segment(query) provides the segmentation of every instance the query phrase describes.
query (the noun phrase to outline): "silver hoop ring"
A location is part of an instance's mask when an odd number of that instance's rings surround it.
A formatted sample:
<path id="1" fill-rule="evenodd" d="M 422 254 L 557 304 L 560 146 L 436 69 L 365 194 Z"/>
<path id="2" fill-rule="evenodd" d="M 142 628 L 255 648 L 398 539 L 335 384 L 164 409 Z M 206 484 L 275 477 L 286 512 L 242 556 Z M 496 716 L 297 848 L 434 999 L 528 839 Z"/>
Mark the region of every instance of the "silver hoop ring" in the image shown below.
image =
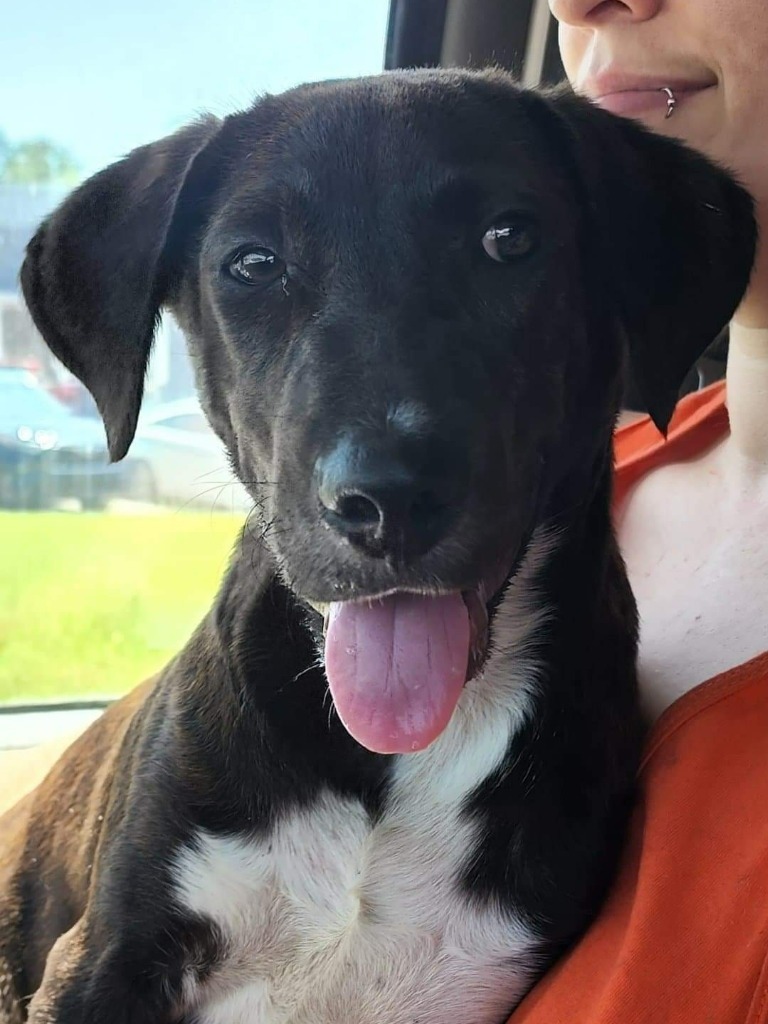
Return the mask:
<path id="1" fill-rule="evenodd" d="M 665 119 L 667 119 L 671 117 L 675 110 L 677 101 L 675 95 L 670 87 L 662 87 L 661 90 L 667 96 L 667 109 Z"/>

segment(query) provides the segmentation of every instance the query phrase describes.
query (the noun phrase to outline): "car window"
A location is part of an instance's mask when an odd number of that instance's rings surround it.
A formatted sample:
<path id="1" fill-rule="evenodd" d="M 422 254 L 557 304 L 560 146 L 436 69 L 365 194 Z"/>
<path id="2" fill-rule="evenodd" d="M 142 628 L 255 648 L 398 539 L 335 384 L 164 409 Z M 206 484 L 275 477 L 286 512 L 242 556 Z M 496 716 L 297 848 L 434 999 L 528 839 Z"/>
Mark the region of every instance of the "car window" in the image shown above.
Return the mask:
<path id="1" fill-rule="evenodd" d="M 190 433 L 199 433 L 206 434 L 210 432 L 210 429 L 202 414 L 179 414 L 163 418 L 158 418 L 153 421 L 155 425 L 173 429 Z"/>
<path id="2" fill-rule="evenodd" d="M 0 366 L 0 386 L 8 386 L 12 384 L 22 384 L 28 386 L 34 386 L 36 382 L 34 374 L 30 371 L 26 369 L 18 367 L 8 367 Z"/>
<path id="3" fill-rule="evenodd" d="M 53 397 L 37 386 L 25 384 L 16 380 L 6 383 L 0 377 L 0 420 L 18 420 L 19 426 L 30 420 L 61 419 L 69 415 L 69 410 Z"/>
<path id="4" fill-rule="evenodd" d="M 18 279 L 24 248 L 39 223 L 80 181 L 137 147 L 171 133 L 208 111 L 220 117 L 245 107 L 259 94 L 279 91 L 308 81 L 376 73 L 383 67 L 389 0 L 294 0 L 289 4 L 236 0 L 138 0 L 126 5 L 83 0 L 3 5 L 0 87 L 0 705 L 102 701 L 128 690 L 164 665 L 182 645 L 212 602 L 232 547 L 253 507 L 246 489 L 235 480 L 221 445 L 162 446 L 140 432 L 126 459 L 111 465 L 103 454 L 104 433 L 93 398 L 45 347 L 20 297 Z M 171 408 L 171 402 L 195 402 L 194 374 L 180 328 L 166 315 L 158 330 L 145 386 L 142 422 L 214 438 L 196 406 Z M 0 746 L 27 744 L 30 735 L 0 728 Z"/>

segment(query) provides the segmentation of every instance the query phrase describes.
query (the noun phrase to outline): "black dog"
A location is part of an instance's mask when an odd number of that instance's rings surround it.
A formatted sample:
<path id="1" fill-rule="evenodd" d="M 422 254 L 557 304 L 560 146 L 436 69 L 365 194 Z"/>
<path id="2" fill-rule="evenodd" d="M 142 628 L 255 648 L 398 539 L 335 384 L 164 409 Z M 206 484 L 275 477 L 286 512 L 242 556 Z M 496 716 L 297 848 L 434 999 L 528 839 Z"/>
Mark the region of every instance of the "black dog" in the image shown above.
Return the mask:
<path id="1" fill-rule="evenodd" d="M 499 1024 L 549 960 L 587 924 L 611 875 L 632 785 L 641 732 L 636 702 L 634 606 L 610 526 L 611 438 L 627 351 L 657 425 L 665 428 L 685 372 L 731 315 L 748 280 L 754 244 L 751 201 L 724 173 L 689 151 L 569 96 L 525 94 L 504 74 L 433 71 L 302 87 L 223 121 L 207 120 L 135 153 L 86 182 L 41 228 L 30 245 L 21 280 L 33 317 L 54 352 L 85 382 L 99 404 L 115 460 L 131 445 L 158 309 L 170 306 L 188 335 L 207 412 L 256 504 L 260 530 L 244 533 L 215 606 L 182 653 L 159 677 L 106 714 L 70 751 L 43 786 L 4 820 L 0 882 L 2 1019 L 54 1024 Z"/>

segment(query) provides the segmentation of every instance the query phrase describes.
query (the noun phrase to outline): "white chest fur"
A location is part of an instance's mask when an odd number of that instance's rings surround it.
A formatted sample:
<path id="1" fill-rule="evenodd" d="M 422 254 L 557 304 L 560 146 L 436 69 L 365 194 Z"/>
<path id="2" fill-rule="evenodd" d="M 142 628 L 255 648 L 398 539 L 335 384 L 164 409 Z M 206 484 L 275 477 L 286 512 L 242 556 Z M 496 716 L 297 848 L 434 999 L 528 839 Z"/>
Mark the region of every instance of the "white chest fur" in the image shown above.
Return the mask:
<path id="1" fill-rule="evenodd" d="M 517 917 L 469 899 L 458 882 L 478 839 L 478 824 L 460 814 L 464 798 L 498 766 L 521 719 L 532 710 L 537 666 L 525 652 L 526 642 L 543 627 L 544 612 L 532 605 L 529 581 L 542 553 L 536 550 L 497 613 L 495 651 L 484 674 L 467 687 L 448 729 L 425 753 L 399 757 L 384 813 L 374 825 L 359 802 L 327 794 L 308 808 L 285 816 L 266 839 L 252 840 L 198 833 L 193 843 L 177 852 L 173 869 L 179 906 L 211 919 L 219 928 L 225 952 L 220 964 L 199 985 L 190 978 L 185 991 L 185 1009 L 203 1024 L 499 1024 L 529 985 L 536 956 L 537 937 Z"/>

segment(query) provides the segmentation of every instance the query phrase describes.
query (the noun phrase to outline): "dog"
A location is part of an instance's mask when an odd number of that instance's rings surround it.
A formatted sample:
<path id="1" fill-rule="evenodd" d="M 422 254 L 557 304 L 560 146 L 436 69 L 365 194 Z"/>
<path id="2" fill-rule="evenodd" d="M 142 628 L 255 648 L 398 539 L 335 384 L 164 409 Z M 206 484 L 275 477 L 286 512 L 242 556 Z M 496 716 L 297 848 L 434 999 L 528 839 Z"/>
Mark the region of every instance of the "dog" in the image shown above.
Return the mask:
<path id="1" fill-rule="evenodd" d="M 499 71 L 423 70 L 302 86 L 220 121 L 209 117 L 137 151 L 87 181 L 42 225 L 28 247 L 21 284 L 34 320 L 51 349 L 89 388 L 104 419 L 112 459 L 124 457 L 134 433 L 158 310 L 171 309 L 188 337 L 204 408 L 255 504 L 213 608 L 169 667 L 102 716 L 2 823 L 0 981 L 3 1021 L 58 1024 L 501 1024 L 541 971 L 587 926 L 612 875 L 631 798 L 643 730 L 636 693 L 636 611 L 611 526 L 612 437 L 627 361 L 657 426 L 666 429 L 684 374 L 731 316 L 747 284 L 756 241 L 751 199 L 726 173 L 684 147 L 598 109 L 567 91 L 528 93 Z"/>

